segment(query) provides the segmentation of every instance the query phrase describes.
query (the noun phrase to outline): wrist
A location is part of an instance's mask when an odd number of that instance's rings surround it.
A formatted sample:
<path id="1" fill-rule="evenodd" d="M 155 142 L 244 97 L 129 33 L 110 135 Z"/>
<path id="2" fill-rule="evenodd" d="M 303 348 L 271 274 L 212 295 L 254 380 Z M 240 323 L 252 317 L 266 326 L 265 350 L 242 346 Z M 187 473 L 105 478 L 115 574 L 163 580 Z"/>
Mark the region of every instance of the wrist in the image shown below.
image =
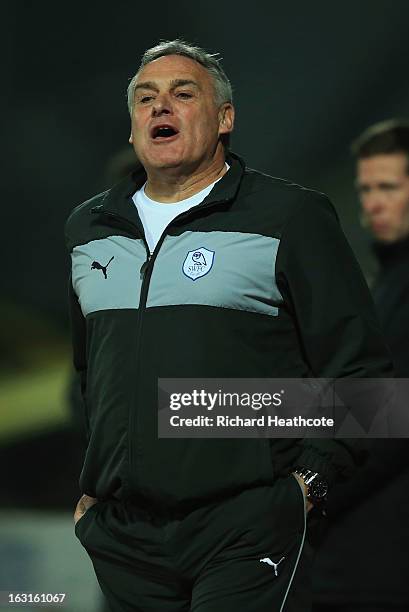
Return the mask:
<path id="1" fill-rule="evenodd" d="M 317 472 L 301 467 L 295 467 L 294 473 L 301 479 L 304 484 L 306 493 L 306 500 L 314 506 L 322 507 L 324 505 L 327 498 L 328 484 L 324 478 Z"/>

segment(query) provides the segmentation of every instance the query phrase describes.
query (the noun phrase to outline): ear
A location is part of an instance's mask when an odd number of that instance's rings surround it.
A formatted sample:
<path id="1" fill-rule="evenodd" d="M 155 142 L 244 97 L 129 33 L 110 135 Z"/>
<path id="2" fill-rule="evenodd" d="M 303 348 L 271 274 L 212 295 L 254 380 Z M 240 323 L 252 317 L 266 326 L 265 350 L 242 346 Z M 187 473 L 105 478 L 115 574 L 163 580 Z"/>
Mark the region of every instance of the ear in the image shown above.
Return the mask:
<path id="1" fill-rule="evenodd" d="M 219 114 L 219 134 L 227 134 L 233 131 L 234 124 L 235 112 L 232 104 L 226 102 L 220 107 Z"/>
<path id="2" fill-rule="evenodd" d="M 133 138 L 132 131 L 131 131 L 128 141 L 130 144 L 133 144 Z"/>

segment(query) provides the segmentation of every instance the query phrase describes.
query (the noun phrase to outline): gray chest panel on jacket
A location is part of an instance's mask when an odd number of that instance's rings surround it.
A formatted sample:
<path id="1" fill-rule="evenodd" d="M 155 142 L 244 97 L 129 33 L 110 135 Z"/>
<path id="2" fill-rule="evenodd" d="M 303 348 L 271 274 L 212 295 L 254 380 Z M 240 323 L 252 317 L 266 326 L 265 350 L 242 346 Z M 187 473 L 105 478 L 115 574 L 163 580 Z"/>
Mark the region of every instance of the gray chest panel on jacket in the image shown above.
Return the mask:
<path id="1" fill-rule="evenodd" d="M 205 305 L 248 311 L 272 316 L 276 316 L 282 299 L 275 280 L 275 264 L 279 243 L 278 239 L 250 233 L 217 231 L 207 232 L 194 232 L 188 231 L 179 236 L 166 236 L 156 260 L 152 273 L 147 302 L 147 307 L 190 304 Z"/>
<path id="2" fill-rule="evenodd" d="M 275 263 L 280 240 L 260 235 L 235 232 L 194 232 L 188 231 L 179 236 L 167 236 L 156 257 L 151 276 L 147 301 L 147 308 L 175 305 L 202 305 L 241 310 L 277 317 L 282 298 L 275 282 Z M 140 270 L 147 256 L 143 241 L 120 236 L 112 236 L 75 247 L 72 253 L 72 270 L 73 286 L 78 297 L 84 316 L 96 311 L 114 309 L 138 309 L 142 283 Z"/>
<path id="3" fill-rule="evenodd" d="M 138 308 L 141 286 L 140 268 L 146 260 L 147 254 L 143 241 L 120 236 L 113 236 L 106 238 L 92 241 L 86 244 L 75 247 L 72 253 L 72 278 L 74 290 L 78 296 L 80 305 L 84 316 L 88 314 L 99 310 L 112 309 Z"/>

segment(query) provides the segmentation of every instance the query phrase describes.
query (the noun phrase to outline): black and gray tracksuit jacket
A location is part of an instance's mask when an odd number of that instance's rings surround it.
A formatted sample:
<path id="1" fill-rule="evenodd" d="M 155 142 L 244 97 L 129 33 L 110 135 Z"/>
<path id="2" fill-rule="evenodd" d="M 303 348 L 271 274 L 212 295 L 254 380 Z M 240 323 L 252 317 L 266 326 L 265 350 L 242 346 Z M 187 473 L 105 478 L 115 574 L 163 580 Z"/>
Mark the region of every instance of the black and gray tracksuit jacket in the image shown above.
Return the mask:
<path id="1" fill-rule="evenodd" d="M 80 373 L 85 404 L 88 445 L 80 481 L 82 491 L 98 498 L 138 499 L 167 508 L 186 508 L 235 493 L 241 489 L 271 483 L 277 475 L 288 473 L 295 464 L 321 472 L 331 483 L 354 468 L 358 456 L 353 441 L 325 439 L 157 439 L 157 378 L 221 378 L 376 377 L 389 375 L 390 364 L 366 284 L 342 232 L 334 209 L 325 195 L 244 167 L 243 160 L 232 154 L 227 160 L 231 167 L 203 202 L 170 222 L 151 256 L 132 196 L 147 178 L 143 172 L 134 174 L 107 191 L 76 207 L 66 223 L 66 238 L 72 261 L 70 295 L 75 367 Z M 212 252 L 208 271 L 197 278 L 185 268 L 188 254 Z"/>

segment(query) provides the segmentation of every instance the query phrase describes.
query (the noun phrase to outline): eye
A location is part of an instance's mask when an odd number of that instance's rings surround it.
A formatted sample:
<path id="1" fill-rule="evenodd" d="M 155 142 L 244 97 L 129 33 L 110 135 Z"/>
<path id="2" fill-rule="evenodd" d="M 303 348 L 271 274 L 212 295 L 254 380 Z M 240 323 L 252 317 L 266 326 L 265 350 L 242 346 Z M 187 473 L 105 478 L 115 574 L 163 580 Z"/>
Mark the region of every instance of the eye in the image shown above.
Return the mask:
<path id="1" fill-rule="evenodd" d="M 153 96 L 143 96 L 143 97 L 139 99 L 139 103 L 141 103 L 143 104 L 148 102 L 153 99 Z"/>
<path id="2" fill-rule="evenodd" d="M 193 97 L 193 94 L 192 94 L 188 92 L 179 92 L 176 94 L 178 98 L 184 99 L 188 99 Z"/>
<path id="3" fill-rule="evenodd" d="M 399 187 L 400 186 L 394 183 L 382 183 L 381 185 L 380 183 L 380 188 L 384 191 L 393 191 L 398 189 Z"/>

